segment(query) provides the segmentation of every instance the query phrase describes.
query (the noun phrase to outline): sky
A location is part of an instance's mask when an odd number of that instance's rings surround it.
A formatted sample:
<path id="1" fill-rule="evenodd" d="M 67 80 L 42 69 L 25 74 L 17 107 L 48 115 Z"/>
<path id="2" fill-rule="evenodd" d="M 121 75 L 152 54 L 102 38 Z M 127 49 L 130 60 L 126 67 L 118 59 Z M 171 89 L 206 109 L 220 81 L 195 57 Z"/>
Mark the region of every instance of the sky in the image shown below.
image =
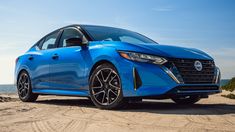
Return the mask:
<path id="1" fill-rule="evenodd" d="M 58 28 L 72 24 L 89 24 L 111 26 L 123 28 L 136 31 L 149 37 L 161 44 L 173 45 L 196 48 L 204 51 L 210 54 L 215 59 L 216 65 L 220 67 L 223 79 L 228 79 L 235 76 L 235 0 L 150 0 L 38 0 L 2 0 L 0 3 L 0 84 L 12 84 L 14 81 L 14 71 L 15 59 L 20 55 L 27 51 L 34 43 L 48 33 Z"/>

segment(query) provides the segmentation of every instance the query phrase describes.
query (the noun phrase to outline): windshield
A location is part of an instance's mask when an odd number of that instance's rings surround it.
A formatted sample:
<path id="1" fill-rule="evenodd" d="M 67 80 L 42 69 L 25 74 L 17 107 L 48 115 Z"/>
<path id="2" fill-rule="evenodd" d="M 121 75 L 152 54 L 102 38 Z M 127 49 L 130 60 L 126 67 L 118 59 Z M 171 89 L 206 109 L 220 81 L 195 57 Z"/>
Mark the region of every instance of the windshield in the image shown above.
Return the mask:
<path id="1" fill-rule="evenodd" d="M 121 29 L 110 27 L 97 26 L 93 26 L 83 25 L 82 27 L 90 36 L 93 40 L 94 41 L 118 41 L 130 43 L 137 44 L 155 43 L 157 43 L 156 42 L 142 35 L 135 32 L 129 31 L 130 30 Z"/>

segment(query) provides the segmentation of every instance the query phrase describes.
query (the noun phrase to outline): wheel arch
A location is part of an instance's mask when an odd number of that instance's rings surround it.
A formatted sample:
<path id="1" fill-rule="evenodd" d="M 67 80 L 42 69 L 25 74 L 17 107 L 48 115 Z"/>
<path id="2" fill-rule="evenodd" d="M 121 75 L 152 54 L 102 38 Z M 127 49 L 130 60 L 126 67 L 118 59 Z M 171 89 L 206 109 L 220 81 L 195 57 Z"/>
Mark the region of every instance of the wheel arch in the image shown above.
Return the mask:
<path id="1" fill-rule="evenodd" d="M 92 74 L 96 67 L 102 64 L 106 63 L 110 64 L 115 67 L 116 71 L 118 69 L 116 67 L 111 61 L 107 60 L 100 60 L 96 62 L 92 67 L 89 73 L 89 81 Z"/>
<path id="2" fill-rule="evenodd" d="M 16 85 L 17 85 L 19 77 L 22 72 L 26 72 L 28 74 L 30 73 L 25 69 L 24 68 L 20 70 L 19 71 L 16 77 Z"/>

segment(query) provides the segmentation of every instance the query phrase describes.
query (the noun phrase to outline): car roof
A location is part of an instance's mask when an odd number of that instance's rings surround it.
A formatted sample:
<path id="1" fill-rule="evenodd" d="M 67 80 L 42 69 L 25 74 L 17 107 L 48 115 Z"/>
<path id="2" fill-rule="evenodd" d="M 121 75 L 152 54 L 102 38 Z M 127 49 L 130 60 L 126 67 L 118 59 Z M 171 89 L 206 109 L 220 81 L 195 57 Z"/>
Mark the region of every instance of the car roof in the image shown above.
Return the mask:
<path id="1" fill-rule="evenodd" d="M 96 25 L 82 24 L 73 24 L 66 26 L 59 29 L 62 29 L 70 27 L 82 27 L 80 28 L 87 27 L 98 27 L 111 28 L 115 28 L 117 27 L 106 26 L 100 25 Z M 122 28 L 118 28 L 116 29 L 120 29 Z"/>

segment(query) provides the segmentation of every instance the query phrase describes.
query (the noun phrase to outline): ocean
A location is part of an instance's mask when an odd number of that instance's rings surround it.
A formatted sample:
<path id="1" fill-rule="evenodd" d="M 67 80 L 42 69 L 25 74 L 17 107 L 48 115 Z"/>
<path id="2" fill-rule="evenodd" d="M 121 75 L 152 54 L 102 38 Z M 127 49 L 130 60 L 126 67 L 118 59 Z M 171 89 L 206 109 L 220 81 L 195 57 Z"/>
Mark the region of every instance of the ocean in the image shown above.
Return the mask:
<path id="1" fill-rule="evenodd" d="M 17 93 L 16 87 L 13 85 L 8 84 L 6 85 L 0 85 L 0 93 Z"/>
<path id="2" fill-rule="evenodd" d="M 13 85 L 7 84 L 9 85 L 0 85 L 0 93 L 17 93 L 16 87 Z M 229 80 L 227 79 L 222 79 L 221 82 L 221 86 L 226 85 L 224 84 L 228 83 Z"/>

